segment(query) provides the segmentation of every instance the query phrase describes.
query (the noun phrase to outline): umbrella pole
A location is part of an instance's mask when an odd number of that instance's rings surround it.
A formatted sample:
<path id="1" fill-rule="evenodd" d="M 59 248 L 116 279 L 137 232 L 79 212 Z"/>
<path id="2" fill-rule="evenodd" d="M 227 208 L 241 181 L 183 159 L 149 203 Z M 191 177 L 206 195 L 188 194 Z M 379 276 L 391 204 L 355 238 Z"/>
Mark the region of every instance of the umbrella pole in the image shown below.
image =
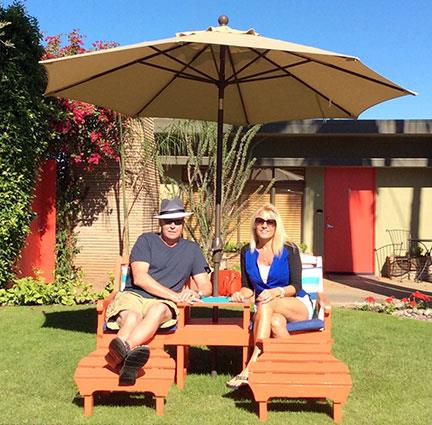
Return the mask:
<path id="1" fill-rule="evenodd" d="M 225 76 L 225 46 L 221 46 L 220 51 L 220 64 L 218 90 L 218 109 L 217 132 L 216 170 L 215 206 L 215 235 L 212 246 L 214 268 L 213 291 L 213 296 L 218 296 L 219 278 L 219 272 L 223 249 L 223 243 L 221 239 L 221 211 L 222 189 L 223 141 L 224 102 Z"/>
<path id="2" fill-rule="evenodd" d="M 125 170 L 126 166 L 125 151 L 123 129 L 123 125 L 120 113 L 118 116 L 120 136 L 120 169 L 121 187 L 123 206 L 123 231 L 122 256 L 126 255 L 129 256 L 129 235 L 128 206 L 126 192 L 126 181 Z"/>

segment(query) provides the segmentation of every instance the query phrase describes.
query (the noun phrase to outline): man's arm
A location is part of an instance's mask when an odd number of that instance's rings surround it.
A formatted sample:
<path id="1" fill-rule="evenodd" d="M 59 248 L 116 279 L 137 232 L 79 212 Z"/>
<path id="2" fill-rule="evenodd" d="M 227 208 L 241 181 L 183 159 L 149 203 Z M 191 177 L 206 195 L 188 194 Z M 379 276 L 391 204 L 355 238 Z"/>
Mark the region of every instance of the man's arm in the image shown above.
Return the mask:
<path id="1" fill-rule="evenodd" d="M 131 263 L 131 268 L 134 279 L 134 284 L 140 287 L 149 293 L 157 297 L 166 299 L 175 302 L 179 302 L 180 298 L 179 294 L 166 287 L 162 285 L 150 276 L 148 272 L 149 270 L 149 263 L 140 261 L 135 261 Z"/>
<path id="2" fill-rule="evenodd" d="M 209 276 L 209 275 L 205 272 L 194 275 L 193 278 L 194 282 L 196 286 L 197 290 L 203 294 L 203 296 L 208 296 L 212 295 L 212 285 Z"/>

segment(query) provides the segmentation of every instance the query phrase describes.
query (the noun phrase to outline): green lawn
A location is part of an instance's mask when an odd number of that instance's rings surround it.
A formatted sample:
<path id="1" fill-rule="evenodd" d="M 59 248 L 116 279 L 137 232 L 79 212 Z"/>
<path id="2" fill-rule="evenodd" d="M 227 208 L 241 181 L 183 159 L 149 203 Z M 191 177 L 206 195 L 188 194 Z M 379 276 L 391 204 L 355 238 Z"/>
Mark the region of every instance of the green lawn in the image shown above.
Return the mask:
<path id="1" fill-rule="evenodd" d="M 168 395 L 163 418 L 155 416 L 153 399 L 148 395 L 129 395 L 122 393 L 96 398 L 93 416 L 88 418 L 83 417 L 82 404 L 73 380 L 73 373 L 79 359 L 94 349 L 95 341 L 94 332 L 96 321 L 94 308 L 89 306 L 77 307 L 45 306 L 41 307 L 0 307 L 1 364 L 0 373 L 1 390 L 0 403 L 0 424 L 99 424 L 103 425 L 142 424 L 258 424 L 255 404 L 248 389 L 231 392 L 224 385 L 230 374 L 239 371 L 241 352 L 236 349 L 219 349 L 219 374 L 215 379 L 209 375 L 211 360 L 210 352 L 205 348 L 191 348 L 191 369 L 183 392 L 173 386 Z M 367 312 L 335 309 L 333 322 L 334 354 L 349 365 L 353 380 L 353 389 L 343 411 L 343 424 L 359 424 L 424 425 L 432 421 L 432 324 Z M 281 399 L 269 403 L 269 424 L 319 425 L 332 423 L 328 406 Z"/>

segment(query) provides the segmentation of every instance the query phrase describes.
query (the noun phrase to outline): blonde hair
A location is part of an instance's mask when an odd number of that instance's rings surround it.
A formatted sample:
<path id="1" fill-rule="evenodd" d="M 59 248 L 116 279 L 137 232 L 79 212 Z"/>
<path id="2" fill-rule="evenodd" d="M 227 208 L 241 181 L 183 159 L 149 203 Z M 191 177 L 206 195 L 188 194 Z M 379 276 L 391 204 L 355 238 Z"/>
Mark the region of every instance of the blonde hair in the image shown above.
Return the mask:
<path id="1" fill-rule="evenodd" d="M 286 236 L 282 219 L 279 212 L 273 204 L 267 203 L 258 209 L 255 213 L 252 218 L 251 225 L 251 231 L 250 248 L 251 252 L 255 251 L 257 245 L 258 239 L 256 231 L 255 219 L 260 216 L 261 212 L 266 212 L 270 214 L 271 218 L 275 219 L 276 223 L 275 232 L 272 241 L 272 248 L 274 255 L 278 256 L 282 252 L 284 244 L 286 240 Z"/>

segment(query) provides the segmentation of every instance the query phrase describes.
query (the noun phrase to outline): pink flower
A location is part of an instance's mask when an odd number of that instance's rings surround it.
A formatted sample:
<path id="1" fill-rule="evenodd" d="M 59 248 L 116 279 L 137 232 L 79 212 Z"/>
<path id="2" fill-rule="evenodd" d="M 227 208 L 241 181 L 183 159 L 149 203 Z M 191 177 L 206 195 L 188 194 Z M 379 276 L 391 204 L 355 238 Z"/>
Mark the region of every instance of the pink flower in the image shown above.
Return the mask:
<path id="1" fill-rule="evenodd" d="M 75 120 L 76 124 L 80 125 L 85 123 L 85 117 L 86 115 L 84 111 L 80 109 L 74 109 L 73 112 L 74 118 L 74 122 Z"/>
<path id="2" fill-rule="evenodd" d="M 417 303 L 414 299 L 413 301 L 410 301 L 409 304 L 411 307 L 416 307 Z"/>
<path id="3" fill-rule="evenodd" d="M 372 303 L 376 302 L 376 298 L 372 297 L 373 296 L 369 296 L 365 298 L 365 301 L 369 303 Z"/>
<path id="4" fill-rule="evenodd" d="M 71 125 L 70 121 L 64 121 L 60 122 L 55 122 L 53 125 L 54 128 L 58 133 L 63 134 L 67 134 L 71 129 Z"/>
<path id="5" fill-rule="evenodd" d="M 393 296 L 391 297 L 389 297 L 385 299 L 385 302 L 388 303 L 392 303 L 394 300 Z"/>
<path id="6" fill-rule="evenodd" d="M 97 153 L 92 153 L 88 159 L 87 158 L 87 163 L 93 165 L 98 165 L 100 161 L 101 157 L 101 155 Z"/>
<path id="7" fill-rule="evenodd" d="M 99 132 L 93 131 L 90 134 L 90 139 L 93 143 L 100 139 L 101 138 L 101 134 Z"/>
<path id="8" fill-rule="evenodd" d="M 405 297 L 401 299 L 401 302 L 406 303 L 410 300 L 406 297 Z"/>

